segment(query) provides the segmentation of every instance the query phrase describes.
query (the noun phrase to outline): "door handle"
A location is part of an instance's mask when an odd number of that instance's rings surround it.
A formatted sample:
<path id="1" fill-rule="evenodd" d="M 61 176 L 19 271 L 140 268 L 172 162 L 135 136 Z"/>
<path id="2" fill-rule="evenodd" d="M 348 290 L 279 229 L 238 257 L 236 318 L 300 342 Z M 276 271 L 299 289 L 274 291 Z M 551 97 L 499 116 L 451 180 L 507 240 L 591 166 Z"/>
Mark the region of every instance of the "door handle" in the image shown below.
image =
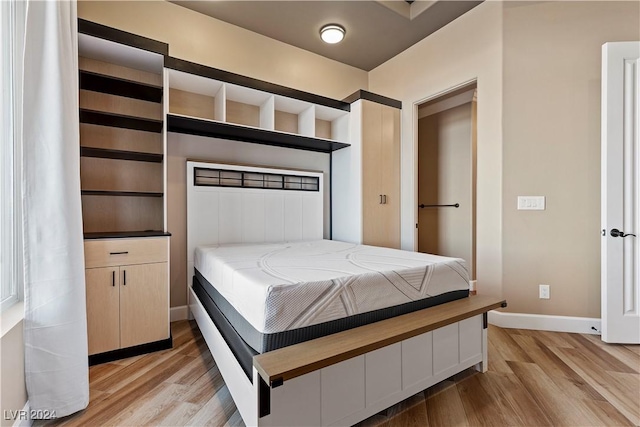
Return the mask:
<path id="1" fill-rule="evenodd" d="M 126 286 L 126 270 L 123 270 L 123 286 Z"/>
<path id="2" fill-rule="evenodd" d="M 384 200 L 383 204 L 387 204 L 387 195 L 384 195 Z"/>
<path id="3" fill-rule="evenodd" d="M 610 231 L 610 235 L 613 237 L 623 237 L 631 236 L 636 237 L 636 235 L 634 234 L 629 233 L 625 234 L 624 232 L 615 228 Z"/>
<path id="4" fill-rule="evenodd" d="M 112 286 L 115 287 L 115 270 L 113 270 L 112 273 Z"/>
<path id="5" fill-rule="evenodd" d="M 383 204 L 383 195 L 381 194 L 378 196 L 380 197 L 380 201 L 379 204 Z"/>

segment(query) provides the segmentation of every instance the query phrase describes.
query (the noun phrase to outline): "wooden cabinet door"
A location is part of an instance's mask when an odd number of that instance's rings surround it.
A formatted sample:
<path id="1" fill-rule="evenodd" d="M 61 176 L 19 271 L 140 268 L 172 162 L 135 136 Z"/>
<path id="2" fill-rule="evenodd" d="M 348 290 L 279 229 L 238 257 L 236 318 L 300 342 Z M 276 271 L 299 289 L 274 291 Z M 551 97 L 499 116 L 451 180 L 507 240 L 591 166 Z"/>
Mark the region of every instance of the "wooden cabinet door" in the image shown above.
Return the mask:
<path id="1" fill-rule="evenodd" d="M 387 106 L 381 106 L 381 158 L 380 179 L 381 191 L 384 196 L 384 204 L 380 206 L 379 214 L 381 218 L 380 222 L 386 225 L 380 231 L 380 238 L 384 243 L 383 247 L 400 248 L 400 110 Z"/>
<path id="2" fill-rule="evenodd" d="M 363 157 L 362 161 L 363 203 L 363 244 L 396 248 L 400 248 L 400 113 L 398 109 L 367 101 L 363 101 L 362 108 L 362 147 Z"/>
<path id="3" fill-rule="evenodd" d="M 120 267 L 120 329 L 121 345 L 124 348 L 169 338 L 169 320 L 168 281 L 167 263 L 159 263 L 124 266 Z"/>
<path id="4" fill-rule="evenodd" d="M 380 209 L 382 205 L 381 170 L 382 165 L 381 150 L 381 105 L 368 101 L 362 101 L 362 189 L 363 217 L 362 221 L 363 233 L 363 243 L 369 245 L 384 246 L 384 241 L 380 234 L 385 225 L 380 215 Z"/>
<path id="5" fill-rule="evenodd" d="M 110 351 L 120 348 L 120 332 L 119 295 L 120 291 L 119 280 L 119 267 L 107 267 L 105 268 L 93 268 L 85 270 L 86 282 L 87 321 L 88 335 L 88 349 L 90 355 Z"/>

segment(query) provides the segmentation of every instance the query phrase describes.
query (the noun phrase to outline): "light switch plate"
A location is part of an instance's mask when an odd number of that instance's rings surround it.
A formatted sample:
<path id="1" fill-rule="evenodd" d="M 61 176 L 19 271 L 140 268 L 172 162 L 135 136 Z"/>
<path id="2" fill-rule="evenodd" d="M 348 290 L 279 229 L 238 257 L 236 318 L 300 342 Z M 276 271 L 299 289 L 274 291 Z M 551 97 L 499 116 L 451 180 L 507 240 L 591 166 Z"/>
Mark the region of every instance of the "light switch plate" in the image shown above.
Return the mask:
<path id="1" fill-rule="evenodd" d="M 517 210 L 545 210 L 546 204 L 545 196 L 518 196 L 517 205 Z"/>

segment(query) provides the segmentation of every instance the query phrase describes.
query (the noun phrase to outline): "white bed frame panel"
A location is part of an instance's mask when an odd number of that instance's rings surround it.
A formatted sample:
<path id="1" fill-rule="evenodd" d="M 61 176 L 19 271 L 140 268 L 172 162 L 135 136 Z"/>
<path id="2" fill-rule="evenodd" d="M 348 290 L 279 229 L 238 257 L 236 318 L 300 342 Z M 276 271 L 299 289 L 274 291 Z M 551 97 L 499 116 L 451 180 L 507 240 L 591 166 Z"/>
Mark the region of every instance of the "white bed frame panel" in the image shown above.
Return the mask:
<path id="1" fill-rule="evenodd" d="M 323 238 L 323 172 L 296 171 L 214 163 L 194 162 L 187 161 L 187 283 L 191 283 L 194 272 L 194 251 L 197 246 L 204 245 L 239 243 L 258 243 L 309 240 L 319 240 Z M 319 191 L 305 191 L 220 187 L 194 186 L 194 168 L 203 168 L 316 177 L 319 177 Z"/>
<path id="2" fill-rule="evenodd" d="M 189 285 L 189 306 L 246 425 L 259 426 L 353 425 L 467 368 L 474 367 L 483 372 L 487 369 L 487 331 L 484 327 L 481 314 L 291 379 L 279 386 L 270 388 L 270 414 L 259 418 L 259 384 L 261 379 L 257 371 L 253 368 L 253 384 L 247 377 L 220 333 Z M 207 244 L 321 239 L 323 235 L 322 173 L 279 170 L 243 166 L 188 162 L 187 169 L 188 242 L 189 284 L 193 276 L 193 253 L 196 246 Z M 193 167 L 254 171 L 261 173 L 288 173 L 298 175 L 320 176 L 320 192 L 213 187 L 194 187 L 193 182 Z"/>

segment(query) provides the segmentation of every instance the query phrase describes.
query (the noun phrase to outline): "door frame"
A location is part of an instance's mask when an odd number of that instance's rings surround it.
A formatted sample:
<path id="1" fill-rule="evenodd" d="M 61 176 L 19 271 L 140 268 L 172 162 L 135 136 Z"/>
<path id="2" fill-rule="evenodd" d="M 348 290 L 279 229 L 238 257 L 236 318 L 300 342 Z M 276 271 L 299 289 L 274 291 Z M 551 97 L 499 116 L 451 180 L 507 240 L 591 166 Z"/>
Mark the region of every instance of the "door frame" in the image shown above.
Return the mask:
<path id="1" fill-rule="evenodd" d="M 413 250 L 417 252 L 419 245 L 418 229 L 417 227 L 419 215 L 418 203 L 419 199 L 419 184 L 418 180 L 419 162 L 419 106 L 427 102 L 429 102 L 466 88 L 470 89 L 475 86 L 477 92 L 479 85 L 478 77 L 475 77 L 425 97 L 413 102 L 412 107 L 413 156 L 413 181 L 414 187 L 412 208 L 413 212 L 414 236 L 414 244 Z M 477 216 L 477 153 L 478 145 L 476 140 L 476 153 L 472 155 L 472 199 L 474 204 L 472 212 Z M 474 261 L 477 259 L 477 236 L 476 219 L 472 224 L 472 250 Z M 479 105 L 476 103 L 476 119 L 479 111 Z M 475 282 L 478 277 L 474 277 L 472 281 Z M 476 134 L 477 132 L 477 119 L 476 121 Z"/>

